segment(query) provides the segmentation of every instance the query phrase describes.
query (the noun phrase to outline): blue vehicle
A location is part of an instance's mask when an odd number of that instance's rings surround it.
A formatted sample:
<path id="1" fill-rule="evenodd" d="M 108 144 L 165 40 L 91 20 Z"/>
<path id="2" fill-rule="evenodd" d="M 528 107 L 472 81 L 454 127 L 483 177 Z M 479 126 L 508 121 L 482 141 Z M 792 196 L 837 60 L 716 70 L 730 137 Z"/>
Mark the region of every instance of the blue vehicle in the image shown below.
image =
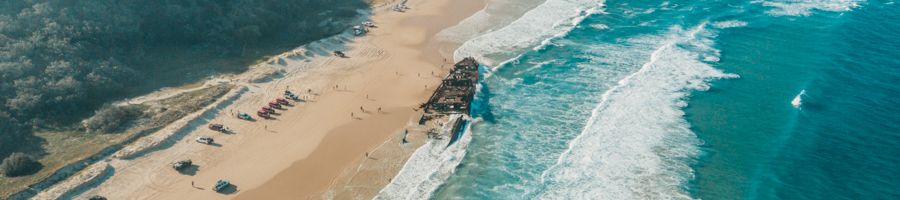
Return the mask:
<path id="1" fill-rule="evenodd" d="M 250 121 L 248 120 L 253 120 L 253 119 L 249 114 L 241 112 L 239 112 L 237 116 L 240 119 L 246 120 Z"/>
<path id="2" fill-rule="evenodd" d="M 229 181 L 227 180 L 221 179 L 217 181 L 213 188 L 214 191 L 219 192 L 231 185 Z"/>

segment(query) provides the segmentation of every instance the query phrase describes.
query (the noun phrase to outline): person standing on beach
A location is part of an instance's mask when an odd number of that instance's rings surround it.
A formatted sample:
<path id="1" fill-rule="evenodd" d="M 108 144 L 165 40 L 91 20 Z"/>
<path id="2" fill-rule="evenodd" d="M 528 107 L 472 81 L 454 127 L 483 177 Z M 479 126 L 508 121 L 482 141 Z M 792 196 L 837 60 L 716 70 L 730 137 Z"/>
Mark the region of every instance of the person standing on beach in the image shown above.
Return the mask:
<path id="1" fill-rule="evenodd" d="M 408 129 L 405 129 L 404 131 L 404 135 L 402 139 L 402 144 L 408 143 L 407 139 L 408 133 Z"/>

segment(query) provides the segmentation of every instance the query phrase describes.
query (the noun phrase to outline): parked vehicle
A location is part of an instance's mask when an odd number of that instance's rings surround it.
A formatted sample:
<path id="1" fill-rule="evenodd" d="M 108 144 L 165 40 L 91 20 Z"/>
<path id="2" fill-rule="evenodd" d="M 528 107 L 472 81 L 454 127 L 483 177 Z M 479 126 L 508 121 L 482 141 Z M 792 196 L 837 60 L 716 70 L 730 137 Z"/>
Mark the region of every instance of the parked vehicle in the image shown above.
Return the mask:
<path id="1" fill-rule="evenodd" d="M 257 112 L 258 117 L 259 116 L 265 118 L 269 118 L 270 116 L 268 111 L 263 109 L 262 109 Z"/>
<path id="2" fill-rule="evenodd" d="M 229 129 L 222 124 L 211 124 L 207 127 L 212 130 L 224 133 L 226 133 L 230 132 L 230 129 Z"/>
<path id="3" fill-rule="evenodd" d="M 284 93 L 284 97 L 290 99 L 295 100 L 295 101 L 300 99 L 299 96 L 290 91 L 286 90 Z"/>
<path id="4" fill-rule="evenodd" d="M 219 192 L 231 185 L 229 181 L 228 180 L 220 179 L 215 184 L 213 188 L 214 191 Z"/>
<path id="5" fill-rule="evenodd" d="M 252 116 L 249 115 L 249 114 L 241 112 L 239 112 L 237 116 L 240 119 L 249 120 L 247 121 L 252 120 L 253 120 Z"/>
<path id="6" fill-rule="evenodd" d="M 279 109 L 282 108 L 281 104 L 277 102 L 270 102 L 269 101 L 268 106 L 275 109 Z"/>
<path id="7" fill-rule="evenodd" d="M 172 167 L 176 170 L 180 171 L 189 167 L 192 165 L 192 161 L 188 159 L 184 160 L 182 160 L 172 163 Z"/>
<path id="8" fill-rule="evenodd" d="M 214 142 L 213 138 L 206 136 L 201 136 L 196 139 L 197 143 L 208 144 L 206 145 L 213 144 Z"/>
<path id="9" fill-rule="evenodd" d="M 341 51 L 335 51 L 333 52 L 334 56 L 335 56 L 343 58 L 344 58 L 348 57 Z"/>
<path id="10" fill-rule="evenodd" d="M 267 111 L 270 114 L 275 114 L 275 110 L 268 106 L 264 106 L 260 109 L 263 110 Z"/>
<path id="11" fill-rule="evenodd" d="M 283 98 L 277 98 L 276 101 L 276 103 L 283 105 L 289 105 L 290 103 L 290 102 Z"/>
<path id="12" fill-rule="evenodd" d="M 370 21 L 365 21 L 367 22 L 362 22 L 362 25 L 366 27 L 374 28 L 376 27 L 375 23 Z"/>

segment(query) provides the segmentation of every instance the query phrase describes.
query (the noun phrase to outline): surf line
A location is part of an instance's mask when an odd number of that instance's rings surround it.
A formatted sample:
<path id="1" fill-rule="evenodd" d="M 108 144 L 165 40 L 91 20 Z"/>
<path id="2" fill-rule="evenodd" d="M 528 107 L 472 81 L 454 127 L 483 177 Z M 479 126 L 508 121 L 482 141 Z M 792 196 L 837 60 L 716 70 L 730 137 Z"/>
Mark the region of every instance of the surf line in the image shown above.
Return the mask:
<path id="1" fill-rule="evenodd" d="M 592 110 L 591 116 L 579 135 L 568 144 L 568 148 L 559 156 L 556 163 L 541 174 L 541 182 L 546 184 L 548 173 L 562 166 L 564 161 L 579 142 L 589 132 L 588 128 L 593 126 L 600 111 L 601 111 L 608 106 L 609 99 L 613 92 L 617 91 L 621 88 L 629 84 L 633 78 L 637 75 L 646 73 L 650 69 L 652 65 L 658 62 L 661 53 L 666 50 L 672 48 L 683 38 L 696 38 L 698 33 L 702 31 L 708 22 L 704 21 L 693 29 L 688 32 L 687 37 L 682 37 L 678 35 L 671 37 L 669 41 L 660 46 L 651 53 L 649 61 L 643 64 L 639 70 L 617 81 L 617 85 L 604 92 L 601 96 L 601 100 L 597 107 Z"/>

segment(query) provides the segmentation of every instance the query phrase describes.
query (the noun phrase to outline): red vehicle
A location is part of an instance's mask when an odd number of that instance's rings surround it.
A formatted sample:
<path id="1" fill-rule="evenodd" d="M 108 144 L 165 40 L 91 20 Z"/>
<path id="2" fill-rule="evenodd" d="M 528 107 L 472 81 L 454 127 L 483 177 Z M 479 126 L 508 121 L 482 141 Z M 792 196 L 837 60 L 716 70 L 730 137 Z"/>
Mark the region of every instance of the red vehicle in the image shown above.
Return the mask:
<path id="1" fill-rule="evenodd" d="M 280 109 L 282 107 L 281 104 L 280 104 L 276 102 L 270 102 L 268 103 L 269 107 L 276 109 Z"/>
<path id="2" fill-rule="evenodd" d="M 223 129 L 225 127 L 221 124 L 210 124 L 208 125 L 209 129 L 218 131 Z"/>
<path id="3" fill-rule="evenodd" d="M 221 124 L 211 124 L 207 127 L 209 127 L 209 129 L 220 132 L 227 133 L 230 131 L 228 128 Z"/>
<path id="4" fill-rule="evenodd" d="M 269 113 L 268 112 L 264 110 L 261 110 L 257 112 L 258 116 L 262 117 L 267 118 L 269 117 Z"/>
<path id="5" fill-rule="evenodd" d="M 275 110 L 267 106 L 265 106 L 261 108 L 261 110 L 265 110 L 266 111 L 270 114 L 274 114 L 275 112 Z"/>
<path id="6" fill-rule="evenodd" d="M 278 98 L 277 97 L 276 102 L 283 105 L 289 105 L 289 103 L 286 99 L 282 98 Z"/>

